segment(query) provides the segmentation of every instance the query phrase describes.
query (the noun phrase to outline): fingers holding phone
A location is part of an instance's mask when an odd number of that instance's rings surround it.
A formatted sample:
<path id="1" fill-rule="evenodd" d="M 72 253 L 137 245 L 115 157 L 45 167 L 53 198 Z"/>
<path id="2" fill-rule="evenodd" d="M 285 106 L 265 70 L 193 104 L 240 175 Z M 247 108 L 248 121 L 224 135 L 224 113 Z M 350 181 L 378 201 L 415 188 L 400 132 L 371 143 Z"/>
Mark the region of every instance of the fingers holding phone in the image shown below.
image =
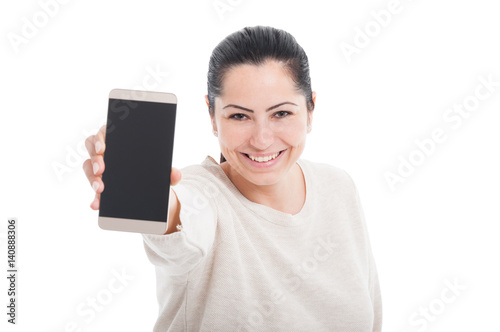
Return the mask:
<path id="1" fill-rule="evenodd" d="M 171 176 L 171 180 L 170 178 L 171 184 L 171 186 L 174 186 L 179 183 L 182 177 L 181 171 L 177 169 L 173 167 L 172 166 Z"/>
<path id="2" fill-rule="evenodd" d="M 94 199 L 90 205 L 93 210 L 99 210 L 100 196 L 104 189 L 104 184 L 102 180 L 102 173 L 104 172 L 105 166 L 103 156 L 105 149 L 106 125 L 103 125 L 95 135 L 92 135 L 86 138 L 85 145 L 89 154 L 90 158 L 83 163 L 83 169 L 88 180 L 96 194 Z M 180 171 L 176 168 L 172 167 L 171 176 L 171 186 L 174 186 L 180 182 L 182 175 Z M 171 201 L 169 205 L 172 205 L 176 203 L 175 201 Z M 169 210 L 173 210 L 173 206 L 169 206 Z"/>
<path id="3" fill-rule="evenodd" d="M 97 134 L 88 137 L 85 142 L 89 153 L 90 159 L 85 160 L 83 164 L 83 168 L 89 182 L 96 193 L 95 197 L 90 206 L 93 210 L 99 210 L 100 196 L 104 189 L 104 184 L 102 180 L 102 173 L 99 168 L 98 175 L 94 174 L 93 157 L 100 154 L 102 156 L 104 149 L 99 150 L 94 148 L 94 142 L 98 143 L 100 142 Z M 172 167 L 171 176 L 171 186 L 177 185 L 180 181 L 182 177 L 181 171 L 176 168 Z M 174 201 L 169 202 L 169 210 L 175 209 L 171 205 L 177 203 Z M 104 131 L 104 138 L 105 136 L 105 125 L 100 130 L 98 134 Z M 102 161 L 102 171 L 105 167 L 104 161 Z M 103 142 L 101 146 L 104 146 Z"/>
<path id="4" fill-rule="evenodd" d="M 83 169 L 88 180 L 96 194 L 94 199 L 90 205 L 93 210 L 98 210 L 99 208 L 100 195 L 104 189 L 104 184 L 102 181 L 102 173 L 104 172 L 105 166 L 103 159 L 103 155 L 105 148 L 106 125 L 103 125 L 97 133 L 88 137 L 85 142 L 85 145 L 89 154 L 90 158 L 84 161 L 83 165 Z"/>

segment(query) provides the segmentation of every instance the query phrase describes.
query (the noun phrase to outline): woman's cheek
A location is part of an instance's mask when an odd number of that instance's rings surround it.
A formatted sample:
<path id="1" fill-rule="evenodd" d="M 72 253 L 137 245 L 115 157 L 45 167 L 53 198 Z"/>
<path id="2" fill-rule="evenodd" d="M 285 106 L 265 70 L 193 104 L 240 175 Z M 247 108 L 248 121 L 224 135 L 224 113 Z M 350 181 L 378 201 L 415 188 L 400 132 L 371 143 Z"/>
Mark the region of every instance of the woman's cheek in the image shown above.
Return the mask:
<path id="1" fill-rule="evenodd" d="M 302 143 L 305 139 L 307 133 L 306 128 L 306 127 L 303 123 L 299 123 L 294 125 L 290 125 L 286 128 L 283 128 L 283 131 L 281 132 L 283 139 L 285 139 L 290 145 L 294 146 L 302 144 Z"/>
<path id="2" fill-rule="evenodd" d="M 219 137 L 222 142 L 227 148 L 232 149 L 230 148 L 235 147 L 239 146 L 244 139 L 245 137 L 245 132 L 244 128 L 240 128 L 240 126 L 234 125 L 231 125 L 221 128 Z"/>

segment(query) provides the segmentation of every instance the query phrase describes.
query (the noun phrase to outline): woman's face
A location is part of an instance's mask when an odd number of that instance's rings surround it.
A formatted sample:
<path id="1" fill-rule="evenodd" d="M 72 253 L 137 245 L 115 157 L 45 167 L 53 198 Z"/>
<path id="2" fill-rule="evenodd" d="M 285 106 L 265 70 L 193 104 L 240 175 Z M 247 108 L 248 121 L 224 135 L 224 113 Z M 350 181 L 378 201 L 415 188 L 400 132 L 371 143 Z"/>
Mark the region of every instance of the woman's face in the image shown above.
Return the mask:
<path id="1" fill-rule="evenodd" d="M 224 78 L 222 95 L 215 98 L 215 110 L 212 119 L 213 128 L 217 131 L 221 150 L 229 165 L 231 175 L 237 175 L 256 185 L 270 185 L 275 184 L 284 179 L 301 155 L 305 145 L 307 132 L 307 126 L 311 124 L 312 114 L 307 111 L 305 96 L 295 88 L 295 84 L 289 75 L 277 61 L 268 61 L 258 66 L 249 64 L 239 65 L 228 71 Z"/>

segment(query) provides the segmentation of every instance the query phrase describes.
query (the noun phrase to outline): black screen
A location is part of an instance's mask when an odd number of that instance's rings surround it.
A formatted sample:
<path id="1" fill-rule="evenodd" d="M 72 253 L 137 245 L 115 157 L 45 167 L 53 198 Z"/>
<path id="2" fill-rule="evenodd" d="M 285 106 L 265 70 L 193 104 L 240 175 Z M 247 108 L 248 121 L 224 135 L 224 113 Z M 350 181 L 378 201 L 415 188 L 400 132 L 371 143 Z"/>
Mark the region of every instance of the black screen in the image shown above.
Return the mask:
<path id="1" fill-rule="evenodd" d="M 109 99 L 106 135 L 106 148 L 104 154 L 105 169 L 102 178 L 104 185 L 104 190 L 101 194 L 99 216 L 132 219 L 166 222 L 169 196 L 176 109 L 176 104 L 113 99 Z"/>

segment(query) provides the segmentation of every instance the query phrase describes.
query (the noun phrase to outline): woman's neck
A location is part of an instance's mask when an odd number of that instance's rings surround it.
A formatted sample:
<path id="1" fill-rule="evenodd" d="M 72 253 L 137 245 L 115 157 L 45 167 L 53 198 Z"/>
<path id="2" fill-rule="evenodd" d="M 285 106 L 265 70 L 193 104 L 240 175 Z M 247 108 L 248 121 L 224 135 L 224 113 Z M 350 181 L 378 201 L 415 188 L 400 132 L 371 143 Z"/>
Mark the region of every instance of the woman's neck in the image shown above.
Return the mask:
<path id="1" fill-rule="evenodd" d="M 304 177 L 300 166 L 296 163 L 288 173 L 287 176 L 276 183 L 271 185 L 257 185 L 248 181 L 236 171 L 230 167 L 229 163 L 225 162 L 220 165 L 226 175 L 240 192 L 244 196 L 250 201 L 270 207 L 276 210 L 294 215 L 300 212 L 305 201 L 306 193 L 306 189 Z"/>

